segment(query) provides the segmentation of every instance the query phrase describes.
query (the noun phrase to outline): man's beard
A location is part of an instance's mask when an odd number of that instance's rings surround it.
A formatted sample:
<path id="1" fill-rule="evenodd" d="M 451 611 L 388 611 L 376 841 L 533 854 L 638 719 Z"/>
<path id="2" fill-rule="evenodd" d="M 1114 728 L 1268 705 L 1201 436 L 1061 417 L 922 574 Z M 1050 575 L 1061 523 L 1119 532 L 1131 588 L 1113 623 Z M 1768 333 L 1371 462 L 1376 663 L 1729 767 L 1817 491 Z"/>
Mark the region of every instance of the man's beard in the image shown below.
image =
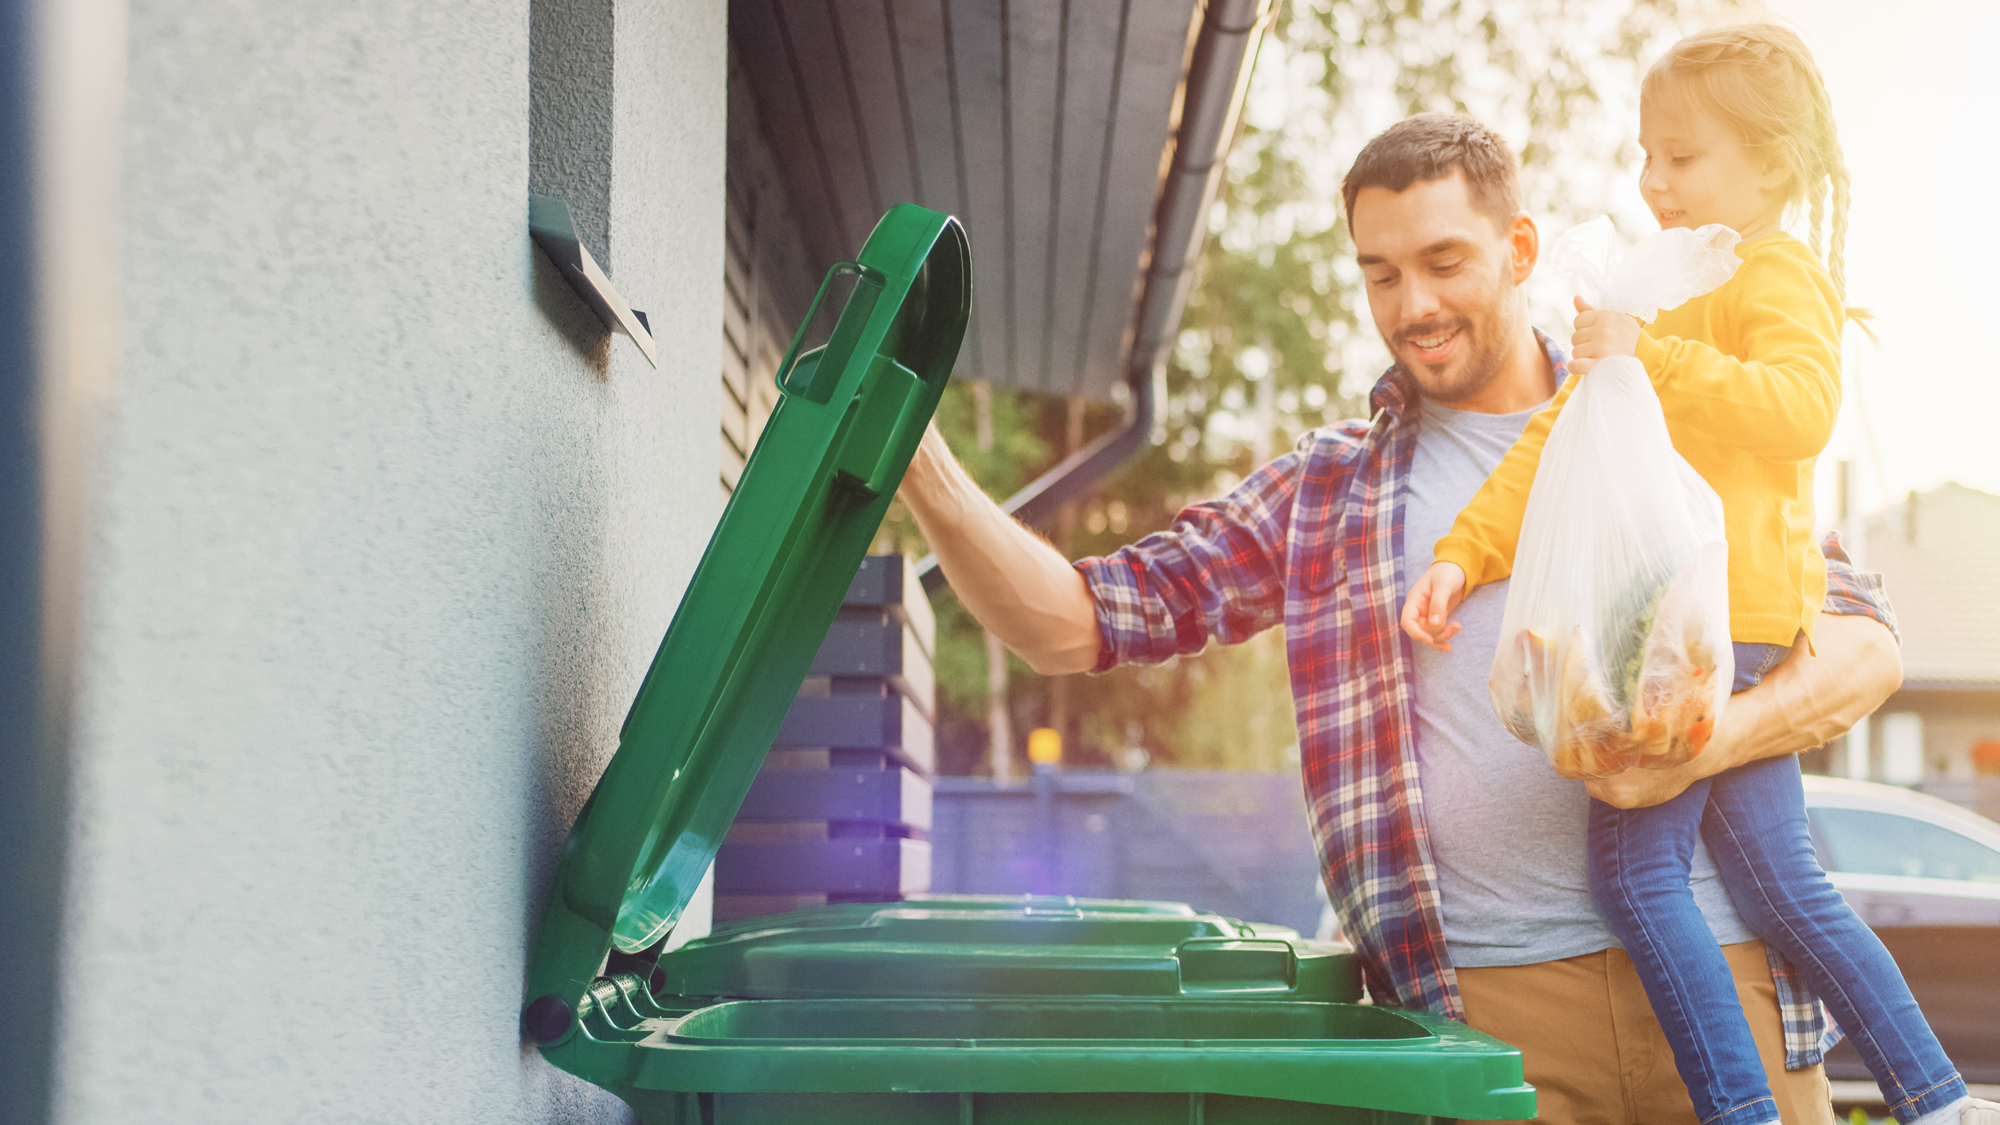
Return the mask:
<path id="1" fill-rule="evenodd" d="M 1482 324 L 1461 318 L 1434 321 L 1410 327 L 1398 333 L 1396 357 L 1415 382 L 1420 393 L 1429 400 L 1442 404 L 1462 402 L 1473 397 L 1499 375 L 1504 363 L 1507 342 L 1511 337 L 1501 316 Z M 1451 332 L 1458 332 L 1460 350 L 1445 371 L 1440 372 L 1404 356 L 1409 340 L 1436 336 Z"/>

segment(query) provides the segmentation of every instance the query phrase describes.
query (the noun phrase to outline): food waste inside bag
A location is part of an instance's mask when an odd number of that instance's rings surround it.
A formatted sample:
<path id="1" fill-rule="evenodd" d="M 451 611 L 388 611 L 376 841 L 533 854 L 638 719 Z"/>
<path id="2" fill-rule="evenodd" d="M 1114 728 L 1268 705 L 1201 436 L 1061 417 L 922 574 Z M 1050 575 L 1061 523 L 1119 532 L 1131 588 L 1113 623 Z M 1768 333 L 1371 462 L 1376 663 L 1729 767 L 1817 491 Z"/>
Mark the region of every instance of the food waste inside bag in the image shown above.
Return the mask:
<path id="1" fill-rule="evenodd" d="M 1705 748 L 1734 673 L 1724 613 L 1719 633 L 1714 612 L 1705 604 L 1719 587 L 1726 598 L 1726 546 L 1714 543 L 1661 583 L 1637 587 L 1622 607 L 1607 614 L 1608 629 L 1594 630 L 1575 623 L 1559 636 L 1520 626 L 1496 657 L 1489 683 L 1499 717 L 1512 735 L 1547 751 L 1557 775 L 1569 778 L 1601 777 L 1635 767 L 1662 768 L 1687 762 Z"/>

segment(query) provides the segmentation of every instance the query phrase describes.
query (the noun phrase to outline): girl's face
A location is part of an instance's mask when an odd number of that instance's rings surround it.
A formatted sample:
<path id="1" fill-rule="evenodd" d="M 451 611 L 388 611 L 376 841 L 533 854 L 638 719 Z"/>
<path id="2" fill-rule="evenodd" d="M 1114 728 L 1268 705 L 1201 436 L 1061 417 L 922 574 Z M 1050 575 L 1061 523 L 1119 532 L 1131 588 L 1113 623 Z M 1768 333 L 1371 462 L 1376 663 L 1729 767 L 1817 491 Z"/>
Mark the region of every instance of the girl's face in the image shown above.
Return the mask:
<path id="1" fill-rule="evenodd" d="M 1785 201 L 1782 192 L 1790 174 L 1781 163 L 1771 161 L 1745 146 L 1734 130 L 1704 111 L 1662 106 L 1649 98 L 1642 100 L 1640 142 L 1646 160 L 1640 183 L 1642 196 L 1663 229 L 1722 224 L 1734 229 L 1746 240 L 1779 231 Z"/>

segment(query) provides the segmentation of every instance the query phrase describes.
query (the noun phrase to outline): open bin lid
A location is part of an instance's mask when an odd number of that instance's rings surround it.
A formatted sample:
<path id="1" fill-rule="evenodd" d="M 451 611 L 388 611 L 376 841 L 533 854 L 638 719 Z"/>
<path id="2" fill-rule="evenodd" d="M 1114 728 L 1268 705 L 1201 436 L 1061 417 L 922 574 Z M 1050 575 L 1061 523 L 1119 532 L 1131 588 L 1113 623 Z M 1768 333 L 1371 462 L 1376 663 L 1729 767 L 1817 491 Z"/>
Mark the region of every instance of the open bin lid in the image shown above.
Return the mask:
<path id="1" fill-rule="evenodd" d="M 655 944 L 672 929 L 701 880 L 764 759 L 909 464 L 954 366 L 970 310 L 969 244 L 957 220 L 908 203 L 885 214 L 856 259 L 831 270 L 776 376 L 782 395 L 743 472 L 621 728 L 620 745 L 570 831 L 530 960 L 525 1020 L 538 1039 L 567 1028 L 610 951 L 633 953 Z M 825 345 L 805 351 L 807 332 L 838 282 L 852 285 Z"/>

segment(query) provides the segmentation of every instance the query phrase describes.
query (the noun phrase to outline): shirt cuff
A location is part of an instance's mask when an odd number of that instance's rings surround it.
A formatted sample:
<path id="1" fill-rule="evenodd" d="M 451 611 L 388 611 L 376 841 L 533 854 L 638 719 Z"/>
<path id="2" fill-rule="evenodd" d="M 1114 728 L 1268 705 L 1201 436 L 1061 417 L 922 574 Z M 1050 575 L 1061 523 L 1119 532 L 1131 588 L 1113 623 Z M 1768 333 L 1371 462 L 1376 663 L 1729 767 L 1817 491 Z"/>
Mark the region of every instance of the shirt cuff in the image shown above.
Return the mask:
<path id="1" fill-rule="evenodd" d="M 1668 352 L 1667 347 L 1656 338 L 1643 332 L 1635 348 L 1635 357 L 1642 363 L 1648 374 L 1649 380 L 1657 385 L 1663 373 Z"/>
<path id="2" fill-rule="evenodd" d="M 1127 600 L 1123 595 L 1130 589 L 1129 582 L 1120 582 L 1120 577 L 1129 577 L 1129 570 L 1110 560 L 1093 557 L 1076 560 L 1072 565 L 1084 579 L 1092 598 L 1100 640 L 1099 650 L 1091 674 L 1102 673 L 1121 663 L 1114 640 L 1117 634 L 1111 607 Z"/>
<path id="3" fill-rule="evenodd" d="M 1881 573 L 1855 569 L 1836 533 L 1830 533 L 1822 540 L 1821 549 L 1827 565 L 1827 585 L 1822 612 L 1836 615 L 1869 617 L 1883 624 L 1900 643 L 1900 633 L 1893 608 L 1888 598 Z"/>
<path id="4" fill-rule="evenodd" d="M 1448 562 L 1457 565 L 1465 575 L 1466 583 L 1464 593 L 1468 596 L 1474 589 L 1486 583 L 1483 569 L 1475 564 L 1479 553 L 1461 538 L 1454 536 L 1448 536 L 1438 542 L 1434 550 L 1433 563 Z"/>

